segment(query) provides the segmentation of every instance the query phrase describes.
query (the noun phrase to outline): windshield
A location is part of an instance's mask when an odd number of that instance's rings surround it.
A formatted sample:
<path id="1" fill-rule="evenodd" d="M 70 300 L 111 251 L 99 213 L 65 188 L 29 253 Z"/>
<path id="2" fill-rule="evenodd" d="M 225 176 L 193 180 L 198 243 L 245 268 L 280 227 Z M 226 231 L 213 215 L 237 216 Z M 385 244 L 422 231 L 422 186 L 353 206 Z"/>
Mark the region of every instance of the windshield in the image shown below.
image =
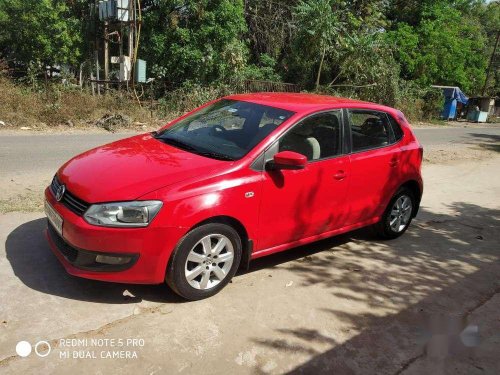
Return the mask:
<path id="1" fill-rule="evenodd" d="M 276 128 L 291 116 L 293 112 L 248 102 L 223 99 L 210 105 L 183 119 L 171 127 L 155 134 L 155 138 L 184 150 L 213 158 L 224 160 L 237 160 L 245 155 Z"/>

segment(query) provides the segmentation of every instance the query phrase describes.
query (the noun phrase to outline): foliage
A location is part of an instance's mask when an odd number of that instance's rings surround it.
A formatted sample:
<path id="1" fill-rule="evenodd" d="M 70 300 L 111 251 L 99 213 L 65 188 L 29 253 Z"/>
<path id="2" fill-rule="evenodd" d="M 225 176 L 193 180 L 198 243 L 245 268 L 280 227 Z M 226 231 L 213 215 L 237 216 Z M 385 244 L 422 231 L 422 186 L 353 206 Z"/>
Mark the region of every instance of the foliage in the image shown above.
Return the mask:
<path id="1" fill-rule="evenodd" d="M 489 58 L 493 52 L 494 46 L 499 33 L 500 33 L 500 2 L 497 1 L 491 2 L 485 6 L 477 6 L 475 10 L 479 16 L 480 23 L 483 28 L 487 38 L 486 54 Z M 500 96 L 500 67 L 498 64 L 498 56 L 500 53 L 497 48 L 497 63 L 496 68 L 492 70 L 492 73 L 486 89 L 486 94 Z"/>
<path id="2" fill-rule="evenodd" d="M 146 58 L 152 68 L 152 74 L 157 77 L 166 79 L 170 85 L 179 86 L 183 81 L 188 80 L 199 83 L 207 83 L 212 81 L 229 77 L 243 68 L 246 64 L 248 51 L 246 44 L 239 38 L 246 30 L 245 20 L 243 16 L 243 0 L 204 0 L 200 1 L 192 0 L 183 1 L 177 0 L 166 0 L 158 3 L 152 10 L 145 13 L 143 23 L 143 37 L 141 52 L 142 57 Z"/>
<path id="3" fill-rule="evenodd" d="M 397 102 L 399 94 L 399 66 L 393 56 L 393 52 L 384 42 L 382 38 L 379 34 L 368 35 L 352 37 L 349 47 L 343 55 L 338 64 L 338 70 L 336 75 L 329 86 L 343 88 L 339 91 L 345 95 L 358 97 L 361 99 L 377 102 L 393 106 Z M 337 87 L 336 82 L 341 82 Z"/>
<path id="4" fill-rule="evenodd" d="M 207 85 L 202 85 L 190 82 L 186 82 L 183 86 L 167 93 L 159 101 L 159 107 L 158 111 L 159 115 L 163 117 L 180 115 L 181 114 L 191 110 L 207 102 L 226 95 L 230 93 L 229 87 L 225 84 Z"/>
<path id="5" fill-rule="evenodd" d="M 80 22 L 76 17 L 71 17 L 69 9 L 64 1 L 52 0 L 3 0 L 0 4 L 0 48 L 4 56 L 11 58 L 18 62 L 27 64 L 33 61 L 38 61 L 44 64 L 60 64 L 65 63 L 74 64 L 80 59 L 80 45 L 82 38 L 80 31 Z"/>
<path id="6" fill-rule="evenodd" d="M 150 116 L 145 108 L 138 107 L 134 98 L 112 93 L 105 96 L 92 96 L 89 92 L 50 83 L 43 91 L 35 90 L 23 84 L 15 84 L 10 80 L 0 76 L 0 118 L 8 126 L 16 127 L 27 126 L 34 128 L 41 128 L 63 124 L 71 124 L 75 126 L 84 125 L 95 125 L 97 120 L 106 114 L 111 110 L 115 113 L 126 115 L 136 121 L 145 122 Z"/>
<path id="7" fill-rule="evenodd" d="M 500 28 L 500 6 L 498 1 L 469 0 L 275 0 L 143 0 L 142 5 L 143 18 L 139 57 L 147 61 L 149 77 L 155 78 L 153 92 L 156 98 L 161 97 L 160 108 L 163 112 L 181 112 L 238 87 L 232 83 L 247 80 L 283 81 L 299 84 L 305 89 L 368 100 L 399 107 L 412 119 L 436 116 L 442 104 L 442 96 L 430 88 L 431 84 L 456 85 L 469 95 L 480 94 L 484 85 L 488 63 Z M 30 91 L 42 95 L 45 90 L 55 93 L 53 86 L 46 88 L 39 78 L 46 65 L 66 64 L 75 71 L 83 63 L 84 71 L 91 69 L 93 63 L 91 43 L 85 42 L 99 36 L 99 30 L 93 30 L 88 0 L 0 0 L 0 59 L 6 59 L 11 65 L 22 66 L 23 80 Z M 495 65 L 486 89 L 488 94 L 500 94 L 500 69 Z M 59 106 L 64 99 L 49 100 L 51 112 L 60 114 Z"/>
<path id="8" fill-rule="evenodd" d="M 394 43 L 398 58 L 401 65 L 404 78 L 415 80 L 422 86 L 428 86 L 432 84 L 457 85 L 470 94 L 478 93 L 479 89 L 484 81 L 486 68 L 485 49 L 485 38 L 479 21 L 472 17 L 464 17 L 460 11 L 444 2 L 437 2 L 424 8 L 421 13 L 422 21 L 416 26 L 412 26 L 406 23 L 399 24 L 395 30 L 388 33 L 388 40 Z"/>
<path id="9" fill-rule="evenodd" d="M 276 81 L 280 81 L 281 79 L 280 75 L 276 71 L 276 61 L 270 56 L 264 53 L 259 56 L 259 62 L 256 64 L 249 64 L 235 75 L 235 79 L 246 80 L 261 80 Z"/>
<path id="10" fill-rule="evenodd" d="M 422 112 L 422 118 L 428 120 L 434 118 L 438 118 L 442 111 L 445 100 L 441 90 L 437 89 L 429 88 L 422 97 L 423 101 Z"/>
<path id="11" fill-rule="evenodd" d="M 247 30 L 246 35 L 251 53 L 250 58 L 251 62 L 259 62 L 263 54 L 276 61 L 276 67 L 290 51 L 290 42 L 294 33 L 295 21 L 293 7 L 297 4 L 298 0 L 274 0 L 270 1 L 254 0 L 246 0 L 244 12 L 247 25 Z"/>
<path id="12" fill-rule="evenodd" d="M 312 68 L 316 69 L 315 77 L 316 89 L 319 86 L 325 58 L 338 59 L 340 49 L 345 46 L 345 25 L 339 17 L 336 7 L 336 2 L 332 0 L 301 0 L 294 9 L 297 25 L 299 25 L 293 41 L 295 63 L 300 69 L 304 69 L 312 74 Z"/>

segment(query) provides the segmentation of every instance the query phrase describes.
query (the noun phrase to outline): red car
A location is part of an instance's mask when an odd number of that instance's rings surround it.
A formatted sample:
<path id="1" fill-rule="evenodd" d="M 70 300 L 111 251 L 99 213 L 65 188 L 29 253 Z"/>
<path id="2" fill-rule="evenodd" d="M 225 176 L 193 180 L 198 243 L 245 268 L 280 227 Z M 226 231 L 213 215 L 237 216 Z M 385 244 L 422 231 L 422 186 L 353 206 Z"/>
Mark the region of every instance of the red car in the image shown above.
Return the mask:
<path id="1" fill-rule="evenodd" d="M 422 149 L 403 114 L 397 110 L 372 103 L 311 94 L 259 93 L 229 96 L 209 103 L 183 116 L 156 132 L 131 137 L 93 149 L 75 157 L 62 166 L 45 192 L 45 208 L 48 219 L 47 238 L 55 254 L 70 274 L 91 279 L 130 283 L 166 283 L 177 293 L 187 299 L 194 300 L 214 295 L 228 283 L 240 266 L 247 266 L 250 260 L 372 224 L 382 238 L 395 238 L 404 233 L 418 210 L 423 188 L 421 173 Z"/>

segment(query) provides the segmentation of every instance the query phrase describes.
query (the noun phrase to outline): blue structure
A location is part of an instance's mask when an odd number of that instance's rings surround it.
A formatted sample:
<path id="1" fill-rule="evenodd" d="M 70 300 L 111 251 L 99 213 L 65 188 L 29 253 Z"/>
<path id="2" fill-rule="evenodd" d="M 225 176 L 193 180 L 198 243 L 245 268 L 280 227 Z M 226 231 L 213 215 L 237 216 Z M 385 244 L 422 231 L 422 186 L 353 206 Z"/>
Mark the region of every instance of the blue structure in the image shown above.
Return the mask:
<path id="1" fill-rule="evenodd" d="M 466 105 L 468 101 L 468 97 L 461 91 L 459 87 L 447 86 L 433 86 L 431 87 L 442 89 L 445 97 L 445 102 L 441 117 L 446 120 L 454 120 L 457 116 L 457 104 L 460 103 Z"/>

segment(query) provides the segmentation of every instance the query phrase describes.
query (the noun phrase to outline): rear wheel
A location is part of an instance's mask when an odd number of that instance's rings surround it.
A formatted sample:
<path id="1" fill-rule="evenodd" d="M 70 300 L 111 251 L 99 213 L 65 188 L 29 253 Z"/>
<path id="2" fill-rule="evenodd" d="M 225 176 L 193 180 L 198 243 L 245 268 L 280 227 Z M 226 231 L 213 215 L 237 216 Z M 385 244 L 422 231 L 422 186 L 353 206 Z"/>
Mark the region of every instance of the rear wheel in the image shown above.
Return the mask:
<path id="1" fill-rule="evenodd" d="M 396 192 L 385 211 L 380 222 L 375 225 L 374 228 L 378 236 L 387 239 L 392 239 L 401 236 L 408 228 L 412 220 L 414 211 L 416 207 L 415 197 L 410 189 L 403 187 Z"/>
<path id="2" fill-rule="evenodd" d="M 189 300 L 196 300 L 206 298 L 216 294 L 232 279 L 240 263 L 242 251 L 241 239 L 236 231 L 228 225 L 216 223 L 210 223 L 193 229 L 180 240 L 172 256 L 167 271 L 166 282 L 176 293 Z"/>

